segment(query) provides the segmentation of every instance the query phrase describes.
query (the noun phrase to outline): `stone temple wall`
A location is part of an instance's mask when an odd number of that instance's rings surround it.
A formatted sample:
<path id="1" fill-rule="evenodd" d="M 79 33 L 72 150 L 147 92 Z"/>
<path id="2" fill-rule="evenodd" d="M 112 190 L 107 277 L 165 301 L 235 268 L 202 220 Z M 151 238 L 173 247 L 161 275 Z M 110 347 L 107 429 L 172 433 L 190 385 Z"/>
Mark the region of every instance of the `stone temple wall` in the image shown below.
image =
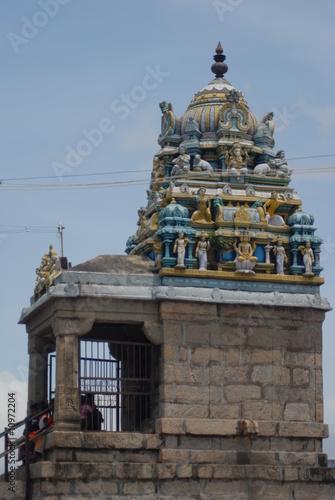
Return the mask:
<path id="1" fill-rule="evenodd" d="M 294 500 L 324 500 L 335 498 L 334 471 L 326 467 L 327 457 L 322 452 L 322 439 L 328 436 L 328 428 L 323 422 L 322 360 L 322 326 L 324 310 L 308 307 L 289 307 L 197 302 L 169 300 L 136 301 L 136 316 L 139 321 L 151 311 L 149 322 L 143 330 L 156 345 L 158 398 L 154 409 L 155 433 L 83 432 L 65 429 L 60 419 L 47 439 L 47 448 L 43 461 L 31 466 L 31 498 L 66 499 L 92 498 L 103 499 L 167 499 L 179 498 L 208 499 L 251 499 L 268 498 Z M 129 321 L 130 310 L 134 314 L 135 301 L 108 299 L 91 301 L 96 316 L 117 315 L 117 322 Z M 77 297 L 69 306 L 76 321 L 88 314 L 87 299 Z M 52 315 L 57 314 L 57 301 L 53 301 Z M 63 299 L 61 315 L 66 306 Z"/>

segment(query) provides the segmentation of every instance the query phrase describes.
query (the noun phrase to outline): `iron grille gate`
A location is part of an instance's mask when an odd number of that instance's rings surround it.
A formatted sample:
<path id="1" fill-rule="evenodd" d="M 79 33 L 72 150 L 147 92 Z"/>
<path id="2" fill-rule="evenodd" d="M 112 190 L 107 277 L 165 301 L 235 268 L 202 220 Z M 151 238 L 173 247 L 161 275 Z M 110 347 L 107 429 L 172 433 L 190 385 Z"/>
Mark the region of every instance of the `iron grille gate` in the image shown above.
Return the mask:
<path id="1" fill-rule="evenodd" d="M 151 411 L 153 382 L 152 377 L 152 367 L 153 353 L 151 344 L 131 342 L 84 340 L 80 340 L 80 357 L 79 384 L 81 395 L 81 410 L 82 428 L 86 430 L 133 431 L 152 431 Z M 91 412 L 86 405 L 91 406 Z"/>

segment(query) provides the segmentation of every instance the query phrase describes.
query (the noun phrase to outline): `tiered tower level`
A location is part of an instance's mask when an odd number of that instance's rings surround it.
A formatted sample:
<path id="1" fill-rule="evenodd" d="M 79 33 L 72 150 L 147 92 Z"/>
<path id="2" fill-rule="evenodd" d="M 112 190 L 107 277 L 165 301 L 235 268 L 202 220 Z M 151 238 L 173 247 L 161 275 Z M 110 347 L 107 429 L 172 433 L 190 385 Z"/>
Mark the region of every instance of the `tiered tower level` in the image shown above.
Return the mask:
<path id="1" fill-rule="evenodd" d="M 260 121 L 251 111 L 242 93 L 233 87 L 224 77 L 228 69 L 220 42 L 211 68 L 216 77 L 196 94 L 184 114 L 179 119 L 175 114 L 171 103 L 161 102 L 162 120 L 158 142 L 161 148 L 154 157 L 147 205 L 139 209 L 138 231 L 127 242 L 127 253 L 148 256 L 155 261 L 155 265 L 166 284 L 194 283 L 199 278 L 209 286 L 224 288 L 226 282 L 237 281 L 236 287 L 246 290 L 312 292 L 322 283 L 320 261 L 321 238 L 315 235 L 314 217 L 301 210 L 302 202 L 297 193 L 290 185 L 292 172 L 288 167 L 283 150 L 275 151 L 273 112 L 269 112 Z"/>

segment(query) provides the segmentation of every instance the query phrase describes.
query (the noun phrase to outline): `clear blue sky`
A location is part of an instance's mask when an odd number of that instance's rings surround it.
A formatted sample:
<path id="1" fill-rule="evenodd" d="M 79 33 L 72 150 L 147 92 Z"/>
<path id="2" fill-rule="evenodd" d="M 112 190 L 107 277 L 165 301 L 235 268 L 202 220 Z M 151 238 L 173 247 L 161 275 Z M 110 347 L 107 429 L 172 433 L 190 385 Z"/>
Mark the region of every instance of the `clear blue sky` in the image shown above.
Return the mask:
<path id="1" fill-rule="evenodd" d="M 252 0 L 237 0 L 124 0 L 120 2 L 105 0 L 3 0 L 0 4 L 1 110 L 1 179 L 62 175 L 56 178 L 2 182 L 0 241 L 1 263 L 0 302 L 1 311 L 0 398 L 4 402 L 8 387 L 15 388 L 20 395 L 25 393 L 27 365 L 27 337 L 23 326 L 17 325 L 22 307 L 27 306 L 34 287 L 35 271 L 50 242 L 59 250 L 56 228 L 60 219 L 65 226 L 64 241 L 65 254 L 74 265 L 99 255 L 123 253 L 128 236 L 136 232 L 137 208 L 146 203 L 146 190 L 154 153 L 158 151 L 157 137 L 160 132 L 160 110 L 158 104 L 162 99 L 172 102 L 176 115 L 182 115 L 195 92 L 212 80 L 210 68 L 217 41 L 221 40 L 229 68 L 226 78 L 244 94 L 253 112 L 260 118 L 272 109 L 276 117 L 276 149 L 285 149 L 287 158 L 335 154 L 335 94 L 334 33 L 335 3 L 331 0 L 324 0 L 318 5 L 312 0 Z M 303 209 L 314 215 L 319 235 L 325 239 L 322 256 L 326 282 L 321 291 L 334 305 L 334 281 L 335 231 L 332 214 L 335 172 L 315 174 L 294 174 L 291 184 L 303 199 Z M 324 381 L 326 414 L 325 421 L 331 425 L 332 438 L 325 442 L 325 449 L 335 458 L 335 408 L 333 315 L 332 311 L 327 317 L 324 328 Z M 18 190 L 17 185 L 39 183 L 59 185 L 124 181 L 146 181 L 132 185 L 91 189 L 78 189 Z M 292 169 L 335 166 L 335 156 L 289 161 Z M 74 149 L 82 151 L 81 157 L 72 158 L 72 166 L 66 165 L 66 155 Z M 88 134 L 96 144 L 87 151 L 83 142 Z M 124 172 L 112 175 L 68 177 L 101 172 Z M 36 226 L 54 228 L 51 233 L 33 231 Z M 31 227 L 29 232 L 14 232 L 14 226 Z M 104 129 L 104 133 L 89 135 L 99 126 Z M 19 412 L 24 411 L 23 399 Z"/>

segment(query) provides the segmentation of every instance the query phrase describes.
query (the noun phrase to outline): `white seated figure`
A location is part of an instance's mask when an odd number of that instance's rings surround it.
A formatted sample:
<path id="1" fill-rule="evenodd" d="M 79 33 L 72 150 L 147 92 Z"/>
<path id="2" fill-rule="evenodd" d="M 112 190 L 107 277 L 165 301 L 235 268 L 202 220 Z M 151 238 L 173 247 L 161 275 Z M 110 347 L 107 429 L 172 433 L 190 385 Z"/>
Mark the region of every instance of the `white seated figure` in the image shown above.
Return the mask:
<path id="1" fill-rule="evenodd" d="M 174 176 L 178 175 L 182 173 L 189 173 L 190 171 L 190 155 L 188 155 L 185 146 L 180 146 L 179 149 L 179 156 L 172 161 L 173 169 L 172 167 L 171 175 Z"/>

